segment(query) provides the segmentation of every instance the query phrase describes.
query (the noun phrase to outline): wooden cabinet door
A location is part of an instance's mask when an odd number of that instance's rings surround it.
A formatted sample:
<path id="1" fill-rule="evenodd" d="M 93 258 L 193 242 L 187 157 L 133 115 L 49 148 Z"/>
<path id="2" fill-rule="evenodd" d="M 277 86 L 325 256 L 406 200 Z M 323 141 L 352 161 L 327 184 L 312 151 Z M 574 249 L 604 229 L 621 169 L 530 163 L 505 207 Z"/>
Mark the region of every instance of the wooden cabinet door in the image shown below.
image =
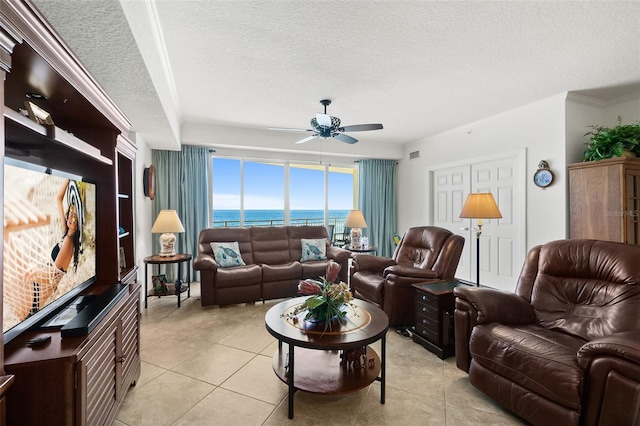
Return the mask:
<path id="1" fill-rule="evenodd" d="M 140 366 L 139 339 L 139 323 L 140 307 L 139 286 L 138 291 L 134 291 L 129 297 L 122 311 L 122 374 L 123 379 L 122 382 L 121 396 L 123 398 L 129 386 L 135 383 L 139 375 Z"/>
<path id="2" fill-rule="evenodd" d="M 105 327 L 99 338 L 81 359 L 76 363 L 78 382 L 76 424 L 83 426 L 93 426 L 110 424 L 115 414 L 115 408 L 120 394 L 122 371 L 122 365 L 119 361 L 121 356 L 121 331 L 120 320 L 116 319 Z"/>

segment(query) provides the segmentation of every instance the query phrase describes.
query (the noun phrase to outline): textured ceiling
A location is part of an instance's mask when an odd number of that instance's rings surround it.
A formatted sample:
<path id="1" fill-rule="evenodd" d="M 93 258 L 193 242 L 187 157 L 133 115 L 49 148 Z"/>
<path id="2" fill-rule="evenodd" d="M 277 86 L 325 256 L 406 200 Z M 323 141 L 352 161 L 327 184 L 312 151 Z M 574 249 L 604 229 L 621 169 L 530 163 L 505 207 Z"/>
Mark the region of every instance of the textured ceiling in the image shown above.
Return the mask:
<path id="1" fill-rule="evenodd" d="M 263 130 L 269 127 L 309 127 L 309 119 L 322 108 L 318 101 L 326 97 L 334 100 L 327 112 L 342 119 L 343 125 L 383 122 L 384 130 L 354 134 L 364 144 L 371 142 L 402 144 L 426 137 L 532 102 L 567 91 L 575 91 L 607 101 L 630 92 L 640 91 L 640 2 L 602 1 L 494 1 L 269 1 L 109 0 L 95 1 L 39 0 L 34 2 L 55 27 L 152 147 L 176 149 L 181 130 L 188 123 Z M 305 135 L 285 133 L 281 136 L 292 143 Z"/>

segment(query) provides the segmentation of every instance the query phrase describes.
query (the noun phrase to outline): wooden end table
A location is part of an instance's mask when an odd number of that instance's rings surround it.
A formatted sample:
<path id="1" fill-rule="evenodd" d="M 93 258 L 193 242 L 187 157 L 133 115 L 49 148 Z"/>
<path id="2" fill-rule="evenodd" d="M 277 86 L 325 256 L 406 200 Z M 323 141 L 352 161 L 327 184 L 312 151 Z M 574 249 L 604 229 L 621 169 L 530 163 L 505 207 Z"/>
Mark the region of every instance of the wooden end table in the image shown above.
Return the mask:
<path id="1" fill-rule="evenodd" d="M 439 358 L 444 359 L 455 354 L 454 322 L 455 300 L 453 289 L 458 286 L 467 285 L 455 280 L 449 281 L 411 284 L 416 290 L 416 304 L 415 331 L 413 335 L 413 341 L 421 345 L 426 349 L 436 354 Z"/>
<path id="2" fill-rule="evenodd" d="M 304 321 L 305 312 L 294 316 L 292 313 L 296 307 L 303 303 L 306 297 L 298 297 L 281 302 L 270 309 L 265 316 L 265 325 L 270 334 L 278 340 L 278 348 L 273 357 L 273 369 L 277 376 L 288 385 L 288 417 L 292 420 L 294 411 L 294 393 L 299 390 L 323 394 L 342 394 L 356 391 L 366 387 L 376 380 L 381 383 L 381 403 L 385 404 L 385 378 L 386 334 L 388 330 L 388 317 L 383 311 L 374 305 L 359 299 L 353 299 L 354 310 L 347 306 L 348 320 L 345 325 L 334 320 L 331 330 L 325 328 L 324 324 L 315 324 Z M 341 363 L 341 351 L 366 348 L 364 364 Z M 368 345 L 381 339 L 381 357 Z"/>
<path id="3" fill-rule="evenodd" d="M 190 298 L 190 268 L 187 268 L 187 283 L 185 288 L 183 286 L 181 266 L 183 262 L 189 262 L 192 258 L 192 254 L 180 253 L 173 256 L 164 256 L 156 255 L 145 257 L 143 260 L 145 264 L 145 310 L 147 307 L 147 297 L 158 296 L 158 297 L 176 295 L 178 300 L 177 303 L 178 309 L 181 305 L 181 293 L 187 291 L 187 298 Z M 163 293 L 156 292 L 152 285 L 152 290 L 148 290 L 148 265 L 158 265 L 158 273 L 159 271 L 159 265 L 176 264 L 177 262 L 178 268 L 177 276 L 174 284 L 168 284 L 168 291 Z"/>

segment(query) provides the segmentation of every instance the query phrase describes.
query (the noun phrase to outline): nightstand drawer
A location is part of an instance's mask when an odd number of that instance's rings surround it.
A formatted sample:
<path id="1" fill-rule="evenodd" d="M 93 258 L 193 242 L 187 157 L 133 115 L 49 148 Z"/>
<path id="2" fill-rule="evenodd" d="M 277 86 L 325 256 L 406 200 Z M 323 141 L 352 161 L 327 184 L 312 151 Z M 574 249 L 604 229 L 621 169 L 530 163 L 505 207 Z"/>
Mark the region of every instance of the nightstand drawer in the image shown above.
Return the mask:
<path id="1" fill-rule="evenodd" d="M 438 318 L 434 319 L 420 314 L 416 316 L 416 327 L 419 325 L 432 331 L 435 333 L 439 333 L 439 323 Z"/>
<path id="2" fill-rule="evenodd" d="M 438 306 L 434 307 L 423 303 L 419 300 L 416 306 L 416 311 L 418 315 L 423 315 L 428 317 L 435 321 L 439 320 L 438 319 Z"/>
<path id="3" fill-rule="evenodd" d="M 436 345 L 440 344 L 439 343 L 439 333 L 419 324 L 416 324 L 415 333 L 421 337 L 431 342 Z"/>
<path id="4" fill-rule="evenodd" d="M 434 295 L 419 291 L 415 294 L 417 295 L 417 300 L 418 302 L 432 307 L 437 309 L 438 305 L 438 297 Z"/>

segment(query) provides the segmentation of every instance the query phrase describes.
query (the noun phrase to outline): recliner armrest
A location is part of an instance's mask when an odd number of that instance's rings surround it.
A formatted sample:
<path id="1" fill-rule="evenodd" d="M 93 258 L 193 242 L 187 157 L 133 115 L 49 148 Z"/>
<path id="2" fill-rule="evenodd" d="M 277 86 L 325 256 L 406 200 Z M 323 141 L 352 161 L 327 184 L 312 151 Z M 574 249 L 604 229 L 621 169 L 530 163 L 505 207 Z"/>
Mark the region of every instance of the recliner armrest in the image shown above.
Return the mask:
<path id="1" fill-rule="evenodd" d="M 352 274 L 360 270 L 364 270 L 369 271 L 380 273 L 381 274 L 387 267 L 397 264 L 394 260 L 390 258 L 379 256 L 363 254 L 353 254 L 352 257 L 353 261 L 352 270 Z"/>
<path id="2" fill-rule="evenodd" d="M 411 267 L 398 265 L 392 265 L 384 269 L 383 276 L 386 277 L 392 274 L 405 277 L 419 278 L 430 279 L 437 278 L 438 274 L 432 270 Z"/>
<path id="3" fill-rule="evenodd" d="M 473 329 L 477 324 L 493 322 L 498 322 L 508 324 L 525 324 L 532 323 L 535 318 L 533 307 L 526 301 L 516 294 L 495 289 L 464 286 L 459 286 L 453 289 L 456 298 L 454 318 L 455 329 L 456 363 L 459 369 L 468 372 L 471 361 L 471 355 L 469 349 L 469 341 Z"/>
<path id="4" fill-rule="evenodd" d="M 459 298 L 466 301 L 472 305 L 476 311 L 476 316 L 475 321 L 477 324 L 494 322 L 499 322 L 505 324 L 531 324 L 535 319 L 534 307 L 521 297 L 513 293 L 496 289 L 487 288 L 469 287 L 463 286 L 454 288 L 454 295 Z"/>
<path id="5" fill-rule="evenodd" d="M 637 331 L 619 332 L 618 333 L 605 337 L 593 340 L 583 345 L 579 350 L 577 355 L 578 363 L 583 369 L 587 369 L 592 361 L 599 356 L 606 355 L 617 357 L 639 364 L 640 364 L 640 335 Z"/>
<path id="6" fill-rule="evenodd" d="M 202 253 L 195 256 L 193 263 L 194 270 L 206 270 L 215 271 L 219 268 L 215 261 L 214 257 L 209 254 Z"/>
<path id="7" fill-rule="evenodd" d="M 340 264 L 347 261 L 351 256 L 351 252 L 345 249 L 339 247 L 333 246 L 328 246 L 327 251 L 327 257 L 335 261 Z"/>

